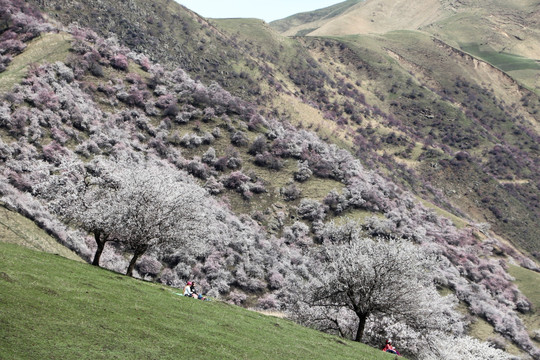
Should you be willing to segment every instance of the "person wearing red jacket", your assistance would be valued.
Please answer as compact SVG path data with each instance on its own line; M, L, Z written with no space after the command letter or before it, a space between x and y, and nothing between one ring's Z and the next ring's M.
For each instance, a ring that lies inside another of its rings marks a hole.
M392 342L391 339L387 339L385 347L382 350L382 351L398 355L400 355L400 353L396 350L394 346L392 346Z

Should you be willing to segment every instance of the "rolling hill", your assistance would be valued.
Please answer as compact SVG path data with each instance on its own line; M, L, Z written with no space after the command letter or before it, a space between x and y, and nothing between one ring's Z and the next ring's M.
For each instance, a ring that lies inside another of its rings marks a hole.
M46 13L40 21L56 23L57 27L35 26L41 30L22 44L10 42L13 52L0 76L3 98L0 108L3 200L89 261L95 248L91 237L67 228L50 213L37 190L42 174L56 175L63 159L85 163L123 156L168 162L178 169L179 177L192 179L216 198L211 204L216 226L226 233L201 256L159 250L141 259L136 269L137 276L175 285L193 276L214 295L245 306L285 309L292 289L311 278L309 250L331 240L331 232L352 223L368 236L399 237L429 246L446 260L440 278L440 292L456 294L476 323L507 337L496 341L510 352L535 354L533 299L526 300L506 272L509 263L538 271L538 264L526 256L539 257L539 98L533 87L524 85L512 71L535 71L533 60L499 53L495 56L467 39L468 48L427 31L428 23L405 24L372 34L284 37L258 19L205 20L174 2L133 0L123 2L91 1L80 3L61 1L34 1ZM369 3L351 1L285 21L284 27L317 20L322 25L337 22ZM127 265L122 247L107 247L103 265L120 273ZM456 11L433 2L424 4L437 25L449 20ZM522 7L497 9L522 16L526 3ZM471 5L462 2L461 13L470 14ZM371 340L376 345L382 335L376 333Z
M501 235L531 254L538 250L536 220L539 216L537 167L538 159L539 99L534 92L538 63L527 58L490 52L468 40L463 43L471 53L464 52L456 41L443 41L443 37L415 31L389 33L377 35L350 35L343 37L308 37L292 39L281 37L260 20L206 20L171 2L161 5L134 1L109 5L90 2L79 4L47 2L41 5L55 18L65 23L76 20L79 24L91 27L105 36L114 34L126 45L143 52L160 63L179 66L203 81L215 81L234 94L259 103L269 117L283 114L297 124L317 130L322 137L343 146L367 159L366 166L382 169L397 182L416 192L420 196L457 215L467 214L473 221L490 223ZM512 6L496 6L491 2L483 2L474 6L460 2L459 15L480 13L479 19L497 17L510 12L512 21L526 21L528 31L534 32L534 22L529 21L535 10L534 2L519 2ZM466 151L475 164L470 169L480 181L478 189L464 189L448 171L433 171L432 166L452 160L459 151ZM315 12L314 18L330 16L333 22L362 9L373 2L347 2ZM423 5L445 15L449 30L458 11L446 3L432 1ZM118 23L107 20L109 16L130 18L129 22ZM470 31L470 36L493 33L490 29ZM475 51L490 59L493 64L474 56ZM485 15L489 8L495 8L493 17ZM392 144L394 136L401 137L400 143ZM438 121L449 117L458 122ZM393 2L394 6L404 6L402 2ZM159 24L148 19L160 18ZM437 187L445 191L434 192Z
M449 45L471 54L510 74L521 83L532 89L539 88L540 84L538 75L540 54L540 29L538 23L540 8L538 1L530 0L509 3L502 1L461 1L427 0L412 3L405 1L368 0L349 6L346 12L329 18L310 17L304 14L294 15L284 20L274 21L271 25L282 34L290 36L302 35L313 36L339 36L365 34L383 34L393 31L407 30L427 33ZM326 13L325 8L319 12Z

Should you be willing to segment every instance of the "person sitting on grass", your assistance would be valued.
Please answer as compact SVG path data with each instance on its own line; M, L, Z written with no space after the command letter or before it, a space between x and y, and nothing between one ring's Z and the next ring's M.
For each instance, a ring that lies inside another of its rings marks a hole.
M195 282L192 282L191 287L191 292L194 296L192 297L195 297L199 299L200 300L207 300L207 298L197 292L195 286Z
M188 281L186 286L184 287L184 291L183 295L189 297L197 298L197 294L193 293L192 287L193 283L190 281Z
M209 300L209 299L200 294L197 293L195 286L195 282L189 281L188 281L186 287L185 285L183 295L189 297L195 298L201 300Z
M382 350L382 351L398 355L400 355L400 354L396 349L396 348L392 346L392 341L389 339L388 339L385 346Z

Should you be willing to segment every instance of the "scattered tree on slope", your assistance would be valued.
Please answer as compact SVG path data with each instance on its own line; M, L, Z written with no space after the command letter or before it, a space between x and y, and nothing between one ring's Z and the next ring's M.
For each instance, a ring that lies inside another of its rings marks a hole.
M208 223L204 206L207 194L201 187L181 177L180 173L167 164L159 162L152 162L127 160L116 162L99 158L86 166L81 163L70 163L62 169L60 175L51 177L45 188L54 212L63 218L93 234L98 246L93 261L93 265L99 265L99 259L107 241L114 241L120 243L129 251L133 253L126 274L132 276L136 262L148 249L156 247L165 247L175 248L188 247L191 252L201 252L204 248L205 240L212 236L211 228Z
M386 241L381 239L357 238L350 244L329 244L316 255L321 264L320 268L316 269L317 274L302 292L304 293L299 304L301 310L298 316L302 322L325 329L332 329L342 335L350 334L355 341L362 341L368 319L373 316L391 317L395 322L402 322L414 328L426 331L447 328L451 322L460 317L449 306L445 306L433 284L432 271L435 265L433 258L411 243L404 240L394 240ZM345 320L348 316L342 316L347 312L355 318L353 327Z

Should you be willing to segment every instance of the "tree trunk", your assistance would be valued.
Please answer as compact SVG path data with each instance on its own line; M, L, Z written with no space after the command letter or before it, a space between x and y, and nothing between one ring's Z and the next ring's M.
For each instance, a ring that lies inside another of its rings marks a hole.
M357 314L357 315L359 319L359 323L355 339L356 340L354 341L361 342L363 335L367 318L369 316L366 314Z
M148 248L148 245L146 245L135 249L134 255L131 260L128 267L126 274L128 276L132 277L133 271L136 263L139 257L145 253Z
M104 239L101 238L101 232L97 231L94 234L95 240L97 244L97 249L95 253L92 265L97 266L99 266L99 262L106 243L107 242L106 238Z

